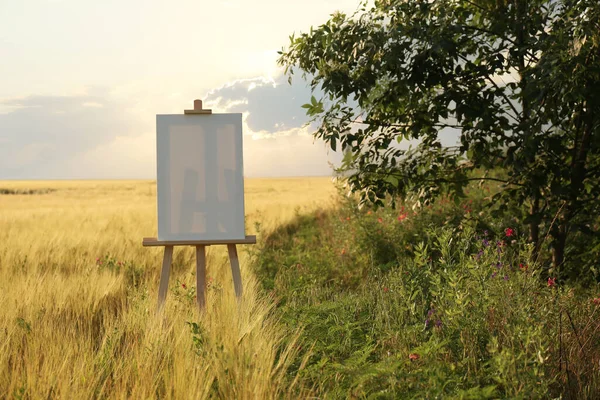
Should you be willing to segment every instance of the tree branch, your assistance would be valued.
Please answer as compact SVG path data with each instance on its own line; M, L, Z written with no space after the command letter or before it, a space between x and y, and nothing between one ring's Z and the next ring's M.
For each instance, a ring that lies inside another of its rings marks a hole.
M502 98L504 99L506 104L510 106L510 108L514 111L515 115L516 116L513 116L509 114L516 122L520 122L518 117L520 114L516 108L508 98L505 92L500 89L496 82L494 82L492 78L488 75L485 75L485 78L499 91L500 91ZM463 61L467 62L471 62L468 59L461 55L459 55L459 58L463 59Z

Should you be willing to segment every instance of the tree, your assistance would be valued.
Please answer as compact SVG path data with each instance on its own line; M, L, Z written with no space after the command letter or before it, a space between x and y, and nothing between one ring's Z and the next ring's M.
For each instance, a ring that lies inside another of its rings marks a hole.
M600 7L596 0L377 0L371 7L365 1L354 15L334 14L329 21L308 33L292 36L290 45L280 53L279 61L291 79L296 70L300 70L316 92L323 92L325 96L306 105L307 113L319 124L314 136L325 140L334 151L339 147L348 153L344 164L351 172L347 179L351 190L360 194L362 201L382 205L387 195L403 197L415 192L420 202L429 202L441 193L463 194L464 187L471 181L498 180L502 189L493 200L503 208L511 201L527 206L521 217L529 227L529 238L538 253L545 231L551 232L554 269L564 266L567 238L574 234L599 234L589 216L600 214ZM442 145L442 138L451 131L458 132L459 140L456 145ZM419 140L414 148L402 149L396 143L413 139ZM506 173L500 176L486 173L498 167Z

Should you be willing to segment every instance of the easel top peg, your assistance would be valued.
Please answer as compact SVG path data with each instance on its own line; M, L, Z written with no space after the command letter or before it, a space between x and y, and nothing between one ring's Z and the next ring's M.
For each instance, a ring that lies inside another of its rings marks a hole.
M203 109L202 100L197 99L195 100L194 101L194 108L191 110L184 110L184 114L212 114L212 110L210 109Z

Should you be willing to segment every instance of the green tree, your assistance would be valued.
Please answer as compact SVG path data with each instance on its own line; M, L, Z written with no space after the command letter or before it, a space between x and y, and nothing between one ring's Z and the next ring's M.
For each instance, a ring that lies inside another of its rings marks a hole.
M304 106L318 126L315 136L346 152L344 167L349 170L348 183L352 191L360 193L362 201L382 205L387 195L404 197L415 193L420 202L429 202L441 193L463 194L464 187L472 180L501 182L502 191L492 200L502 210L512 203L519 204L537 255L546 230L550 232L554 269L573 274L584 272L579 268L564 269L567 238L575 235L597 235L590 216L600 214L600 5L596 0L379 0L370 6L365 1L351 17L337 12L324 24L298 36L292 36L290 45L280 53L279 63L285 66L290 79L297 70L310 82L314 92L324 93L324 97ZM442 145L442 138L454 132L458 133L459 143ZM414 148L402 149L397 143L413 139Z

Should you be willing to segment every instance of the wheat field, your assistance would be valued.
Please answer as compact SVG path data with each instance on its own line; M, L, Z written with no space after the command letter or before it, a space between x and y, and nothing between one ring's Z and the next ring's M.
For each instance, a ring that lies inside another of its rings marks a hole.
M251 248L239 249L245 295L240 303L236 301L224 246L209 247L207 255L209 285L206 312L196 311L193 293L195 267L192 247L176 247L166 305L160 314L155 313L162 248L145 248L140 244L143 237L156 235L156 186L154 181L0 181L0 398L66 398L81 399L104 398L158 398L195 399L213 396L230 399L289 397L304 390L291 384L287 369L296 348L294 344L295 332L284 331L272 314L275 300L259 291L257 282L248 266ZM291 178L287 179L247 179L245 184L246 232L260 237L297 214L330 206L334 200L335 189L329 178Z

